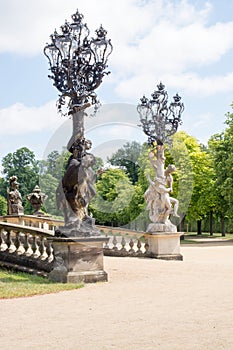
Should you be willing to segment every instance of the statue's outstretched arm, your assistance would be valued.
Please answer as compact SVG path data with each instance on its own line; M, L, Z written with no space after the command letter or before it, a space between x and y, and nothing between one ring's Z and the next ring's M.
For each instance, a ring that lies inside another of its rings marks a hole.
M151 179L150 175L147 173L146 176L148 180L149 184L154 185L155 184Z

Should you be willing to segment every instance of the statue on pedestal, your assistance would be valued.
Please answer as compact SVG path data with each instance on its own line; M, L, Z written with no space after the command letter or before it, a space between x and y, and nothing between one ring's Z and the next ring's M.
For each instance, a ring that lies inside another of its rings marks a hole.
M178 200L170 196L170 194L173 190L173 179L172 174L176 169L174 165L170 164L164 169L165 164L164 147L165 143L170 143L170 136L174 134L177 130L178 126L181 122L181 115L184 109L184 105L181 101L181 97L177 94L173 97L174 101L168 106L168 95L163 84L161 82L157 87L158 89L151 94L152 99L147 99L144 95L141 102L137 107L138 112L140 116L141 125L145 134L148 136L148 145L153 148L149 153L149 160L155 172L155 176L153 180L147 173L147 178L149 183L149 187L145 193L145 199L147 204L147 208L149 212L149 217L152 222L148 227L147 232L176 232L177 230L176 226L172 224L169 218L172 215L179 218L178 209L179 204Z
M45 214L41 211L40 210L43 205L44 201L46 200L48 196L44 193L42 193L40 188L36 185L32 193L28 194L26 197L32 206L34 210L35 211L31 214L33 215L40 216L44 216Z
M153 181L147 173L147 178L149 183L149 187L145 193L145 198L147 205L147 209L149 212L149 217L152 223L159 224L158 226L152 224L150 227L156 228L161 228L161 223L163 226L163 230L175 230L174 226L169 219L169 216L172 215L179 218L178 212L178 208L179 204L178 200L174 198L169 195L173 190L173 182L172 173L176 170L174 165L170 164L164 171L165 156L164 158L164 150L163 146L157 146L156 160L154 160L155 153L152 151L149 152L149 157L151 164L155 170L156 173Z
M22 203L22 198L21 194L18 189L19 185L17 176L11 176L9 180L10 184L10 186L12 190L9 190L9 188L7 188L7 197L8 211L8 215L23 215L24 213L24 209Z

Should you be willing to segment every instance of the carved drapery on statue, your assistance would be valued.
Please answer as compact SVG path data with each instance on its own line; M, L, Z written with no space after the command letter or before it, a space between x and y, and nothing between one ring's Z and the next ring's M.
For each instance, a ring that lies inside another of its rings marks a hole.
M57 206L63 211L66 227L75 228L87 232L95 230L93 218L88 215L88 207L91 200L95 195L95 189L94 185L96 177L92 167L95 163L95 158L91 153L87 152L91 147L91 141L83 138L76 141L70 149L72 153L68 161L65 173L61 181L57 190Z
M18 189L19 185L17 176L13 176L9 179L11 190L8 187L7 190L7 197L8 211L8 215L23 215L24 213L24 209L22 203L22 198L21 194Z

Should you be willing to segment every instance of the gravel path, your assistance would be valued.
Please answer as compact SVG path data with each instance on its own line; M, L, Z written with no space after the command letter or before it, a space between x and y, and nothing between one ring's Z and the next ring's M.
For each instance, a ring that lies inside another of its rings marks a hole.
M184 257L184 261L167 261L131 258L105 258L105 269L109 274L109 283L88 284L82 289L55 294L7 300L0 300L0 350L7 350L40 350L109 350L113 349L124 350L227 350L233 349L233 246L210 246L201 245L180 248Z

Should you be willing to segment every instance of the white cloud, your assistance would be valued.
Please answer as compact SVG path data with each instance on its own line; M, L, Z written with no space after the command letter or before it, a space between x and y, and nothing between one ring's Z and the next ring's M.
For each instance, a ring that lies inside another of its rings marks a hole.
M205 112L198 114L194 114L187 112L187 114L183 117L184 121L184 125L179 126L179 130L183 130L190 135L192 135L196 137L198 141L204 144L207 144L208 140L209 140L210 136L220 132L224 129L223 120L216 120L216 117L214 113L210 112ZM208 133L206 132L208 129Z
M233 72L223 75L201 76L194 72L175 74L168 74L164 72L156 75L145 74L134 76L131 78L120 81L116 88L118 94L131 100L139 101L143 94L147 96L151 94L156 88L157 83L161 81L166 83L166 89L168 86L172 94L177 93L195 98L204 98L208 96L225 93L233 90Z
M174 75L166 78L169 83L170 87L175 87L184 91L185 90L187 95L198 97L205 97L218 94L225 93L232 90L233 86L233 72L223 75L215 76L217 75L202 77L195 73L189 72L191 73L185 73L179 76Z
M91 30L91 35L94 35L94 30L102 23L112 41L114 48L113 52L109 59L109 68L113 73L104 80L104 84L110 83L121 101L137 102L143 94L150 95L161 79L172 93L180 92L182 96L202 97L225 93L233 90L233 71L222 70L222 74L208 74L208 67L220 62L224 55L229 54L233 48L233 22L219 22L213 25L208 23L209 16L214 9L210 1L204 1L198 9L194 1L182 0L98 0L70 0L65 2L61 0L42 0L38 1L24 0L1 0L0 27L0 52L10 52L23 55L42 55L43 48L51 33L63 23L65 19L70 20L70 15L78 8L84 15L84 20ZM45 105L38 108L30 108L20 104L16 104L6 109L0 110L1 126L1 135L7 134L12 135L56 129L63 121L57 114L54 100ZM114 120L113 110L110 110L106 120ZM200 73L199 68L203 69Z
M20 103L17 103L9 107L0 110L0 118L1 122L0 135L16 135L23 134L36 133L40 132L44 130L54 130L54 128L65 121L59 116L57 114L55 103L55 101L52 101L38 108L34 107L27 107Z
M114 49L109 61L109 66L113 73L108 81L114 83L116 87L116 91L120 98L129 99L138 97L138 92L143 85L145 90L153 88L152 85L164 77L170 77L167 82L177 80L177 85L181 85L189 93L195 93L196 89L206 88L204 94L220 90L216 88L207 90L209 86L215 83L217 77L209 77L210 84L206 84L206 78L195 73L190 73L190 69L207 66L217 62L233 48L233 22L208 25L208 17L213 9L210 1L204 1L200 9L192 1L184 0L177 1L157 0L101 0L97 4L96 0L79 0L78 4L76 0L70 0L66 3L62 0L42 0L38 1L24 0L1 0L0 27L0 51L31 55L42 54L43 47L49 39L49 35L67 19L70 20L70 15L75 12L78 5L80 12L85 15L84 19L90 28L92 35L101 22L108 31L108 35L112 38ZM190 84L191 79L195 84ZM232 89L228 83L228 89Z

